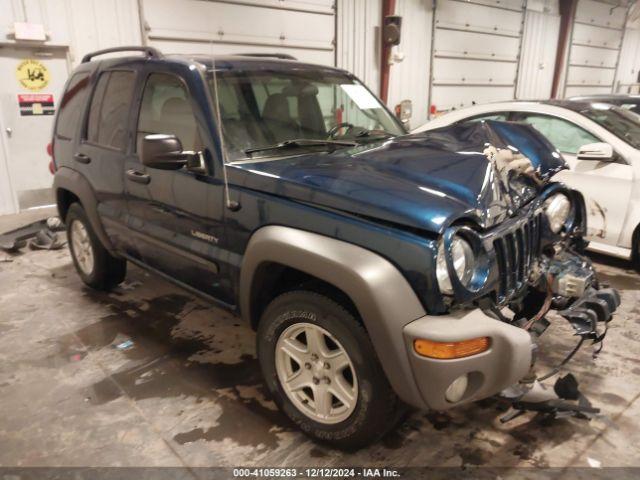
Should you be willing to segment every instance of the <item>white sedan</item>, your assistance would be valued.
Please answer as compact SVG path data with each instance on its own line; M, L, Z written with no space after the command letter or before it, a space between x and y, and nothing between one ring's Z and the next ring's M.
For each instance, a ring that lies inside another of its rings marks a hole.
M447 113L416 129L413 133L434 129L465 121L494 120L524 122L531 124L544 135L562 153L570 168L557 174L555 178L581 192L585 199L587 210L587 237L590 241L589 250L636 261L640 258L640 179L640 146L640 116L626 110L605 103L585 103L555 100L542 102L514 101L479 105Z

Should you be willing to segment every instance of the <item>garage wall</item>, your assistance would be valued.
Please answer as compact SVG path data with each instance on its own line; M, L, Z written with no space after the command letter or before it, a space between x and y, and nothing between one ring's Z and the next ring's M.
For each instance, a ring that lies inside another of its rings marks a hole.
M521 0L475 0L470 2L457 0L437 0L434 22L431 76L431 95L430 102L439 110L446 110L468 106L474 103L483 103L514 98L525 15L525 2Z
M50 160L46 153L46 145L50 142L53 123L53 115L24 115L18 101L18 95L34 93L19 83L16 78L16 67L26 59L33 59L45 66L49 74L48 83L35 93L51 95L55 106L59 100L62 88L73 66L79 62L85 53L99 49L121 45L140 44L141 38L137 4L136 0L0 0L0 68L3 80L0 84L0 214L51 204L53 200L50 188L52 179L47 166ZM24 22L42 25L48 39L43 42L15 41L14 22Z
M0 0L0 42L4 44L14 44L13 27L14 22L40 23L44 26L49 39L41 46L51 48L64 48L68 50L70 62L75 65L85 53L100 49L123 45L139 45L141 40L137 0Z
M616 72L625 31L625 26L628 8L624 6L618 6L611 3L593 0L579 0L574 18L569 46L569 52L567 64L565 69L563 94L565 98L577 95L583 95L603 93L611 93L615 86Z
M380 82L380 32L382 0L337 0L336 7L337 12L336 31L337 48L336 57L336 66L343 68L353 73L369 87L374 93L379 94Z
M560 27L560 17L557 1L537 2L528 1L527 6L517 87L516 98L533 100L542 99L548 99L551 95Z
M302 61L334 66L335 59L334 46L335 24L333 0L254 0L232 1L180 0L141 0L146 42L161 49L164 53L184 53L227 54L252 52L259 53L277 52L290 54Z
M640 30L635 25L631 27L627 25L620 55L614 91L617 93L638 93L638 88L640 68Z
M409 127L416 128L426 122L428 118L429 102L429 83L431 40L431 27L433 20L433 0L400 0L396 6L396 14L402 16L402 33L400 45L394 48L392 53L402 57L402 61L397 61L391 64L388 100L388 105L393 108L402 101L407 99L412 101L412 114Z

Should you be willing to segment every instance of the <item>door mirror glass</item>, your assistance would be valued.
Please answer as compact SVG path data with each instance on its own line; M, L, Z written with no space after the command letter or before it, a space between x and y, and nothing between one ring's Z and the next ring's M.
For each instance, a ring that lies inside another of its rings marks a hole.
M612 146L607 143L598 142L584 145L580 147L577 153L577 158L581 160L614 161L614 154Z
M148 167L166 170L176 170L185 166L190 158L196 154L193 152L184 152L180 141L175 135L157 134L152 134L144 137L142 142L140 156L142 163Z

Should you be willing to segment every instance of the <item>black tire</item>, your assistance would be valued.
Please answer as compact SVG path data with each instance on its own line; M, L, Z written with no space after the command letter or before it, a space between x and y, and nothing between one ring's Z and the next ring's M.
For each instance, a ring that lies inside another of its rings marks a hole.
M638 272L640 272L640 226L637 226L633 234L632 239L632 246L631 263L633 268Z
M258 328L257 341L257 352L266 385L278 406L301 430L314 439L345 450L355 450L377 441L398 422L401 406L382 369L368 335L366 331L351 313L329 297L310 291L298 290L281 294L270 303L262 315ZM338 341L349 356L357 377L357 399L355 408L347 418L339 423L329 424L318 422L301 411L287 396L279 379L276 368L276 345L281 335L287 328L296 323L309 323L320 327L328 332Z
M78 203L73 203L69 208L65 220L69 248L74 265L79 275L85 284L95 289L102 290L110 290L123 281L126 275L126 260L112 256L104 247L96 235L92 227L82 206ZM88 234L90 246L93 253L93 267L90 272L86 272L81 268L74 248L72 236L73 236L72 229L74 222L80 222Z

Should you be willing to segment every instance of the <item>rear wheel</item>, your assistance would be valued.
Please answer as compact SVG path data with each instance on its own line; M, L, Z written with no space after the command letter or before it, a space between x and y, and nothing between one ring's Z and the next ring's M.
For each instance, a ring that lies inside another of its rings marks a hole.
M84 283L95 289L108 290L114 287L123 281L126 275L126 260L114 257L106 250L97 237L94 232L84 210L80 204L75 203L70 206L65 220L70 251L76 270Z
M262 316L258 330L258 354L266 385L283 412L311 437L345 449L356 449L376 441L397 423L398 400L384 375L366 331L351 313L330 298L314 292L301 290L282 294L271 302Z

